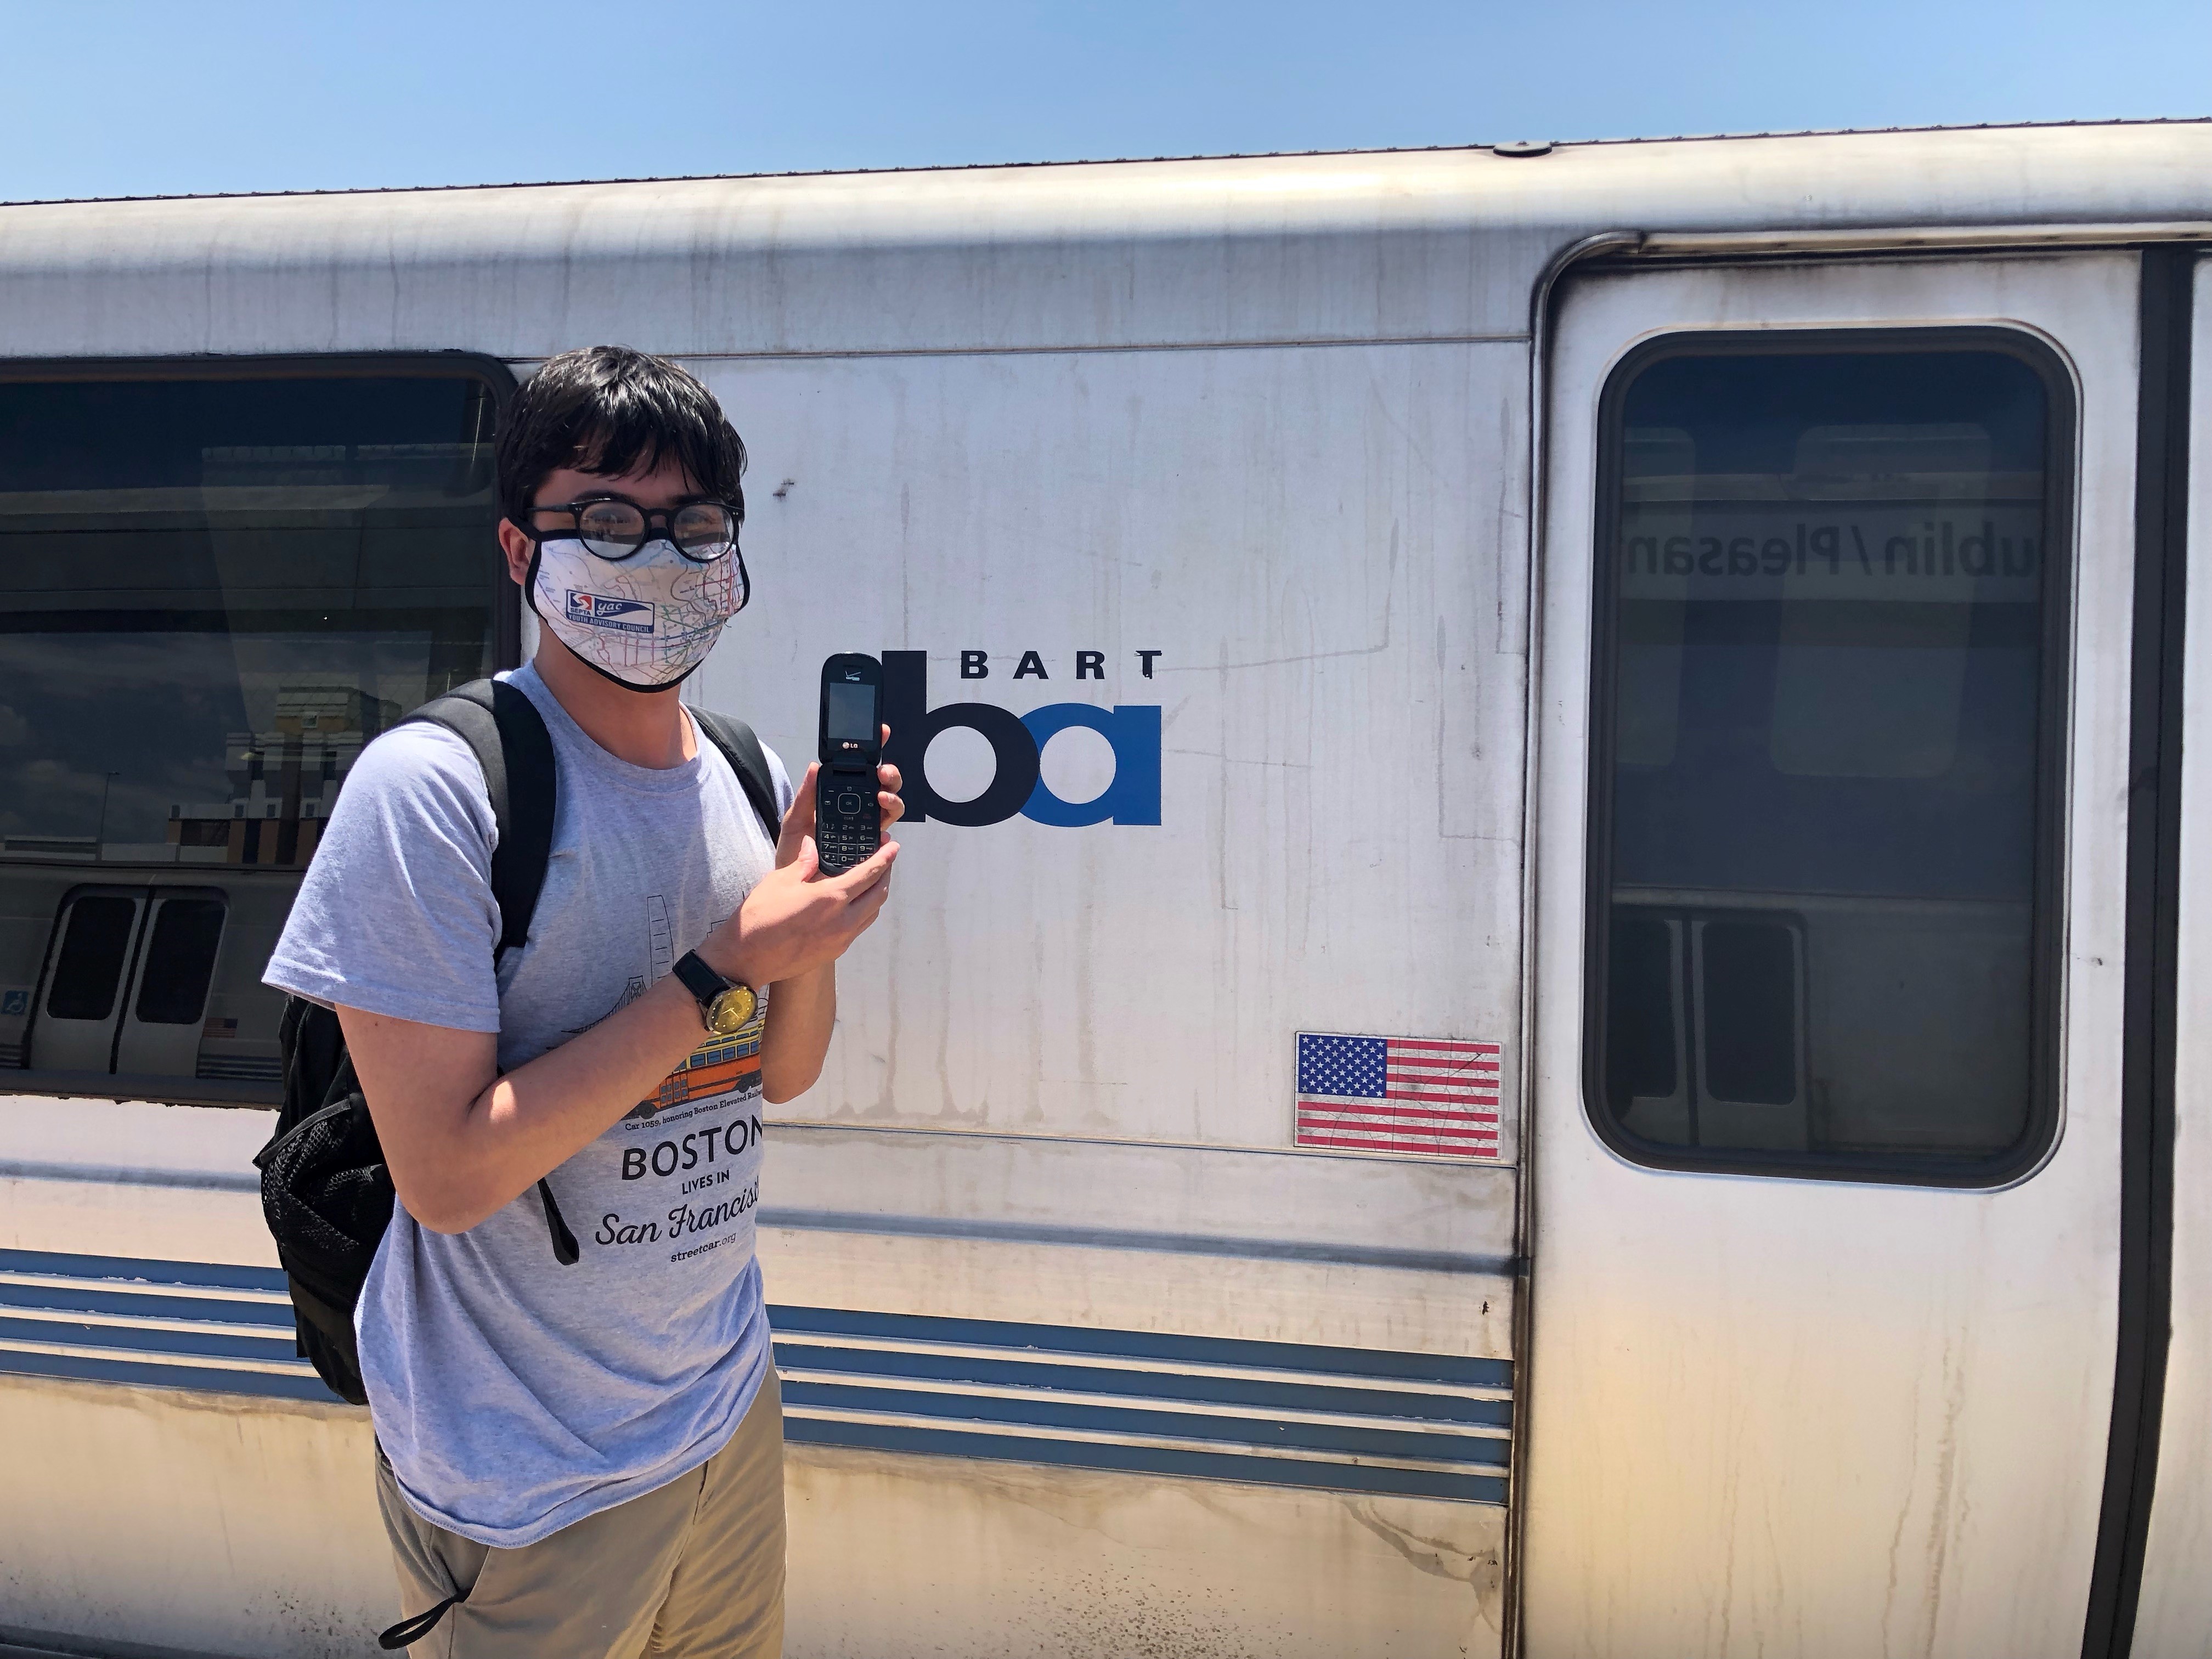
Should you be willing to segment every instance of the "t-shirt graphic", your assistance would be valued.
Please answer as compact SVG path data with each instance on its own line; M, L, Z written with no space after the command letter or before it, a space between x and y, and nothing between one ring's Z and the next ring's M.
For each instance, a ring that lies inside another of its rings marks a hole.
M689 1057L665 1078L654 1095L640 1102L626 1116L625 1121L652 1118L679 1106L732 1092L750 1094L760 1087L760 1051L766 1016L765 996L751 1018L733 1035L708 1036Z
M409 1504L434 1523L494 1547L518 1547L694 1469L728 1442L771 1363L754 1237L763 1167L759 1058L767 999L751 1023L731 1037L707 1037L651 1094L546 1178L581 1249L574 1265L556 1261L534 1188L463 1234L434 1233L397 1206L362 1291L356 1323L373 1425ZM498 1065L510 1071L593 1025L652 987L738 907L774 863L774 847L721 753L702 740L695 760L665 770L629 766L592 742L527 667L507 677L545 716L560 784L550 860L528 943L493 964L500 918L488 884L494 827L479 767L462 740L436 726L402 726L368 745L349 779L265 976L270 984L322 1000L435 1025L496 1033ZM769 756L779 803L788 808L790 781Z
M646 908L652 978L655 981L671 971L676 957L665 900L660 893L647 895Z

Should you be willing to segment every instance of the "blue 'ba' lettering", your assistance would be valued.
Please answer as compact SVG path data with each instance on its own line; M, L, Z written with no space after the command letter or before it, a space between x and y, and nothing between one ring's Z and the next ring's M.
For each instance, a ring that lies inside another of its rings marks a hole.
M975 827L1002 822L1018 814L1039 823L1073 828L1108 822L1121 825L1158 825L1161 821L1162 720L1160 705L1051 703L1020 716L992 703L959 702L928 708L927 652L888 650L883 653L885 717L893 734L884 758L902 769L906 820ZM1055 734L1079 726L1104 736L1115 756L1115 774L1106 790L1091 800L1070 803L1055 795L1040 776L1042 749ZM970 801L947 801L929 787L922 761L930 743L939 732L963 726L984 737L996 757L993 781ZM1077 678L1101 678L1103 653L1078 653ZM1015 678L1046 678L1038 653L1024 652ZM963 652L963 678L979 678L981 652ZM1138 652L1148 678L1161 652Z

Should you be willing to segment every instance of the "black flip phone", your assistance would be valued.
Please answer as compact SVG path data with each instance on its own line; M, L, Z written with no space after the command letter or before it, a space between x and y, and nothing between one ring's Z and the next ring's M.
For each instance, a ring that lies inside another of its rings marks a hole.
M880 846L878 769L882 755L882 667L875 657L842 653L826 659L823 667L819 732L816 842L822 870L836 874L866 860Z

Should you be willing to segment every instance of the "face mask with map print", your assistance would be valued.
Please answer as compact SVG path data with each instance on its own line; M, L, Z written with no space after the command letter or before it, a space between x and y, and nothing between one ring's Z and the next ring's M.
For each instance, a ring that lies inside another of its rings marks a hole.
M620 562L603 559L590 552L580 539L547 539L538 545L526 591L533 611L570 651L591 668L630 690L653 691L673 686L695 671L712 650L725 624L738 607L736 556L732 553L703 564L687 558L665 537L647 543Z

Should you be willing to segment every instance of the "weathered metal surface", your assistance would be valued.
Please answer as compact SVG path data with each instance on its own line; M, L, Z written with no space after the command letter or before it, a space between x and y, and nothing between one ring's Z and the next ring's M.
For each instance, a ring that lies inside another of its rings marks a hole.
M708 380L754 440L756 603L696 679L701 700L747 713L770 743L804 759L811 743L813 665L837 649L925 653L928 707L971 701L1022 713L1067 702L1158 712L1159 822L1064 828L1014 815L987 826L904 825L896 903L849 958L840 1036L823 1085L794 1109L820 1121L1288 1149L1297 1030L1510 1032L1516 1012L1523 604L1517 508L1526 434L1516 404L1525 354L1511 345L1443 345L707 365ZM1476 1207L1510 1172L1401 1164L1388 1200L1333 1154L1302 1153L1335 1195L1286 1188L1270 1235L1387 1246L1439 1203ZM1104 742L1070 731L1046 748L1046 782L1080 801L1116 775ZM993 776L992 753L973 732L951 730L933 748L927 769L942 793L965 799ZM1458 1248L1510 1254L1510 1235L1461 1220ZM1079 652L1097 652L1096 678L1078 678ZM961 678L971 650L988 677Z
M794 1448L786 1464L793 1527L789 1651L795 1659L907 1659L921 1647L916 1631L948 1653L1015 1659L1048 1653L1100 1659L1263 1654L1296 1659L1497 1652L1502 1623L1503 1510L1481 1506L1184 1483L1146 1487L1101 1474L896 1459L825 1447Z
M246 1659L359 1659L375 1651L374 1632L394 1618L398 1597L371 1480L373 1443L366 1413L345 1407L122 1384L0 1376L0 1460L8 1470L8 1502L0 1520L0 1628L68 1637L73 1644L120 1644Z
M1623 227L1677 231L2212 220L2212 125L2179 124L1852 134L1560 147L1538 160L1504 158L1480 149L417 191L26 205L0 209L0 354L23 356L463 348L520 358L600 337L678 353L852 353L1520 336L1530 286L1552 250L1590 231Z

